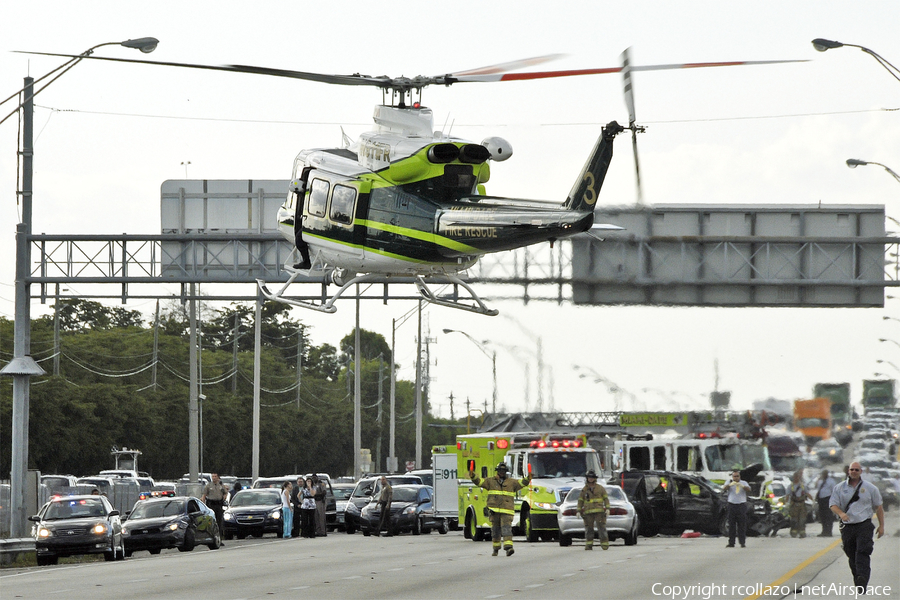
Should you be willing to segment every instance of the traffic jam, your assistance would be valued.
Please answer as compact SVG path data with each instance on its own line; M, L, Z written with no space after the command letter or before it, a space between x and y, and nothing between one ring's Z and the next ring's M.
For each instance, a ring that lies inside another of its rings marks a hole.
M781 437L788 434L779 428L755 429L757 436L705 431L676 435L630 434L611 437L562 432L478 433L457 436L456 443L432 448L432 468L402 473L369 474L356 480L319 473L250 479L201 473L199 487L186 476L177 482L155 482L147 474L128 470L105 471L95 477L42 476L48 499L36 515L30 517L38 566L53 565L66 556L101 555L108 561L123 560L137 552L156 554L171 548L185 553L202 546L214 551L232 539L315 537L337 532L367 536L461 532L463 538L478 542L491 540L513 554L513 536L526 542L557 542L561 547L582 546L590 550L596 537L604 551L617 543L632 547L644 536L729 536L728 508L724 483L735 477L748 484L747 536L795 536L800 530L788 510L787 493L793 481L802 481L810 493L802 527L821 519L813 496L825 472L840 480L850 460L866 465L864 477L880 488L886 510L900 506L900 465L897 460L899 423L897 412L879 411L857 420L812 444L801 439L787 455ZM212 480L225 492L220 505L205 496Z

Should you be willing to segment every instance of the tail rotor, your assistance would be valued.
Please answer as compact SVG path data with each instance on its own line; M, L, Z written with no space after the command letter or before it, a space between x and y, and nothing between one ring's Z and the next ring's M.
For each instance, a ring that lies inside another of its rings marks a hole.
M629 54L630 48L626 48L621 55L622 60L623 87L626 106L628 110L629 120L629 124L628 129L631 129L636 178L637 204L643 204L643 200L638 152L637 149L637 134L645 131L645 127L636 125L634 94Z

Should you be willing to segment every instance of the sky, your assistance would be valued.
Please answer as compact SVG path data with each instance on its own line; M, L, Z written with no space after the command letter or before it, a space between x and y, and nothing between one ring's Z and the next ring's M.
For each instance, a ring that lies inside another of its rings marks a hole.
M575 69L617 66L626 47L635 65L742 60L805 60L792 64L636 73L634 83L638 122L648 128L639 140L644 199L647 204L885 204L888 218L900 220L900 184L879 166L847 169L847 158L879 162L900 171L900 83L869 55L849 47L817 53L809 41L821 37L869 48L900 65L900 4L895 1L695 2L515 1L434 3L382 2L155 2L142 5L89 1L80 3L36 1L0 4L0 98L17 92L25 75L42 76L66 59L13 53L18 50L77 54L99 43L151 36L161 41L153 55L112 45L97 50L98 55L205 64L242 64L334 74L433 75L548 54L566 55L540 69ZM534 409L538 401L537 339L541 339L543 407L566 411L704 409L712 390L731 391L733 408L746 409L756 400L808 398L815 382L848 381L857 404L862 380L879 371L900 379L900 289L887 289L884 309L594 307L488 300L502 314L492 318L440 307L426 308L423 318L429 340L432 405L444 416L464 414L466 399L480 409L492 396L491 360L469 338L443 329L464 331L497 355L498 408L510 411ZM84 60L35 100L34 233L77 234L160 233L160 185L167 179L288 179L295 154L304 148L340 146L342 128L352 139L371 128L372 107L382 101L378 90L238 74ZM511 142L515 156L493 166L489 194L563 201L604 123L628 118L617 74L524 82L468 84L426 89L423 102L434 110L436 126L474 141L497 135ZM16 118L0 125L0 312L13 318L16 204ZM634 203L636 195L630 146L622 137L598 203L616 207ZM294 309L310 330L313 344L336 343L354 328L354 303L345 299L333 316ZM391 339L392 323L416 308L414 301L363 302L360 326ZM397 360L402 378L414 379L416 315L397 327ZM151 313L153 300L134 300L126 308ZM33 317L49 309L34 301ZM178 288L160 286L163 294L178 294ZM887 230L896 234L900 226L889 220Z

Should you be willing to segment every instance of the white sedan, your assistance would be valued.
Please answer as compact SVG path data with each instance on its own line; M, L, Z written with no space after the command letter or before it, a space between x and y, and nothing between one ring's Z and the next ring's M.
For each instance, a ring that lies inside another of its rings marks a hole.
M606 528L609 540L624 539L625 545L633 545L637 543L639 526L638 517L633 506L626 496L621 487L614 485L604 485L610 499L610 508L607 518ZM573 538L585 538L585 531L583 519L576 514L578 498L582 490L581 486L572 488L558 507L559 540L560 546L568 546L572 544ZM599 541L599 535L595 531L595 540Z

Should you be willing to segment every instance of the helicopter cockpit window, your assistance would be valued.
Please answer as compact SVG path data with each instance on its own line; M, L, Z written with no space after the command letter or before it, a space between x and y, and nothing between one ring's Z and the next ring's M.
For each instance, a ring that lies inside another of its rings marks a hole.
M330 185L328 181L320 179L314 179L311 186L308 204L308 209L310 214L321 217L325 216L325 209Z
M351 224L353 221L354 210L356 198L356 190L350 187L341 185L336 185L333 190L330 211L330 217L332 221L345 224Z

